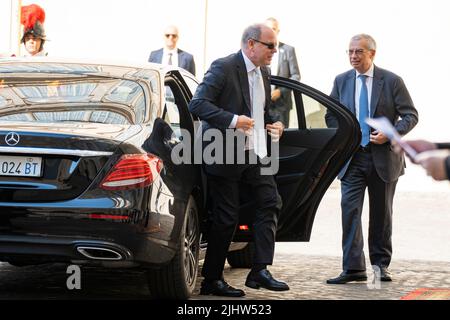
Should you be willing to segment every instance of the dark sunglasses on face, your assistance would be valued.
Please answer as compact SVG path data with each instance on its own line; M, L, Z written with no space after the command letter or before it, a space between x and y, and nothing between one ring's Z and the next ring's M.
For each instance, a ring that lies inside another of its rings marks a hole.
M166 38L173 37L173 38L177 38L179 36L176 34L165 34Z
M276 48L277 46L277 45L272 43L268 43L252 38L250 38L254 41L264 45L270 50L272 50Z

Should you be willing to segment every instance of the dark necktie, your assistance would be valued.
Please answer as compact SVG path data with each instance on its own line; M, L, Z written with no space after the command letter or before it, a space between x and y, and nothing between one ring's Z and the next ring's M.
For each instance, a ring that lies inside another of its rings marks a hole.
M366 82L367 75L360 75L358 76L361 80L361 90L359 98L359 123L362 131L362 135L361 146L365 146L369 143L370 139L370 129L368 125L365 121L368 116L369 118L369 108L368 91L367 87Z
M168 61L168 65L172 65L172 56L173 54L172 53L168 53L169 58Z

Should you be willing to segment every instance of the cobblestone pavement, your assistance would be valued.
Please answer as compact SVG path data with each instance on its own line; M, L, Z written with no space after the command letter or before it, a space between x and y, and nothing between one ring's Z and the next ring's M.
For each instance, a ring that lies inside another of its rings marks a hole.
M382 282L380 288L370 288L371 282L366 283L362 282L343 285L329 285L325 283L326 279L336 276L340 271L340 257L282 254L278 254L270 270L275 277L288 283L291 289L285 292L274 292L262 289L256 290L245 287L244 284L248 269L232 269L227 265L224 274L226 280L232 285L245 290L247 296L236 300L397 300L418 288L445 288L450 289L450 262L435 262L403 260L393 262L391 268L395 280L390 283ZM65 264L51 264L42 266L16 267L3 263L0 267L0 299L149 299L150 295L147 287L145 274L141 271L119 270L103 270L88 268L82 268L82 289L69 291L66 286L67 275ZM198 295L201 277L199 277L194 295L191 300L227 300L231 298L224 298Z
M244 284L248 269L232 269L228 266L224 273L224 277L231 285L242 289L246 292L246 296L240 299L310 300L397 300L419 288L446 288L450 290L450 262L434 262L407 260L396 261L392 263L390 269L393 274L394 282L381 282L378 288L372 285L373 275L368 274L369 282L357 282L344 285L327 285L325 280L337 276L341 270L341 261L340 257L282 254L278 254L273 265L269 268L271 272L277 279L285 281L289 284L291 290L284 292L273 292L263 289L257 290L246 288ZM216 297L206 296L195 296L191 299L221 299Z
M253 290L244 286L247 270L229 268L225 270L225 278L231 285L246 290L246 299L302 299L373 300L396 300L419 288L439 288L450 289L450 201L448 183L428 184L426 191L417 191L421 188L413 182L400 180L399 187L395 197L393 224L393 257L390 269L393 274L394 282L381 282L381 288L375 290L363 282L343 285L327 285L326 280L337 276L341 271L341 233L340 210L340 190L338 180L333 184L325 195L317 212L310 241L306 243L277 243L274 265L270 269L275 278L286 281L290 285L291 291L279 293L262 290ZM365 249L367 258L368 202L366 197L363 215L363 231L366 242ZM196 296L192 299L211 299L211 297ZM369 281L374 276L369 274Z
M394 254L391 267L394 279L392 283L381 282L381 288L373 288L366 283L354 283L343 285L327 285L325 280L337 276L341 271L339 190L335 185L327 193L318 210L312 233L311 241L307 243L277 243L274 265L269 268L276 278L287 282L292 290L285 292L276 292L246 288L244 284L248 269L231 269L227 264L224 274L226 280L232 285L245 290L246 296L240 300L378 300L397 300L418 288L439 288L450 289L450 230L450 199L447 192L441 191L420 193L416 192L397 192L394 213ZM66 271L67 266L62 264L52 264L40 266L14 267L6 263L0 263L0 299L150 299L150 294L147 287L145 274L141 271L82 268L82 290L68 290L66 286L68 275ZM224 298L198 295L201 277L199 277L192 301L217 299L228 300ZM367 222L363 218L364 231L367 232Z

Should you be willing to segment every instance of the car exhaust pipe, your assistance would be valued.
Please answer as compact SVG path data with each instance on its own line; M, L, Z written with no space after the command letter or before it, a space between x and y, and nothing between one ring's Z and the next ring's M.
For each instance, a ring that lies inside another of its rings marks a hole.
M88 246L90 247L84 246L79 246L76 248L79 253L88 258L93 260L97 260L116 261L123 260L124 258L121 253L118 252L114 250L105 248Z

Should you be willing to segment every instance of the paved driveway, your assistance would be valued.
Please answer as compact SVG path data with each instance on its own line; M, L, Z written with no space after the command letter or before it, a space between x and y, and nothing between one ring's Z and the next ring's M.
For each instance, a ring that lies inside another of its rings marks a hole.
M326 285L326 279L337 276L341 269L339 189L336 183L327 193L318 211L310 243L277 243L275 262L270 269L277 278L287 281L291 288L289 292L272 292L265 290L254 290L243 286L248 270L244 269L232 269L227 266L225 270L225 279L234 286L244 289L248 295L241 300L264 299L291 300L317 300L340 299L381 300L398 299L419 288L450 288L450 192L439 190L421 192L400 189L396 196L394 219L394 254L391 268L394 278L393 282L372 285L370 281L366 283L355 283L344 285ZM69 291L66 286L67 277L66 270L67 266L59 264L18 268L5 263L0 263L0 299L150 299L144 272L125 270L101 270L89 268L82 268L81 290ZM195 301L217 299L217 297L197 295L201 279L200 276L197 283L196 295L191 298ZM367 219L362 220L367 226Z

